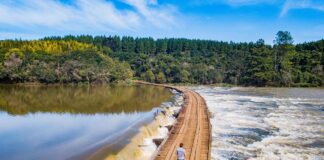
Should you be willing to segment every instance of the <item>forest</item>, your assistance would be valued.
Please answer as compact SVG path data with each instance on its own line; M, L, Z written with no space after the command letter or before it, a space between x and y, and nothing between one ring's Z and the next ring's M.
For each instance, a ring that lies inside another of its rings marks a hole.
M129 65L125 62L121 62L117 60L114 60L105 54L101 52L94 46L90 44L82 43L76 41L64 40L50 40L52 41L42 40L25 41L17 40L6 40L0 42L0 82L5 83L20 83L29 82L52 83L77 83L81 82L106 83L115 82L129 79L133 77L133 73Z
M105 82L109 83L131 79L138 79L150 82L161 83L215 84L220 83L247 86L285 86L312 87L324 85L324 39L312 42L307 42L295 45L293 39L289 31L279 31L274 38L274 45L265 44L264 40L260 39L255 42L242 42L238 43L208 40L177 38L166 38L162 39L109 36L94 36L88 35L56 37L47 37L37 40L0 40L0 83L17 83L30 82L53 83Z

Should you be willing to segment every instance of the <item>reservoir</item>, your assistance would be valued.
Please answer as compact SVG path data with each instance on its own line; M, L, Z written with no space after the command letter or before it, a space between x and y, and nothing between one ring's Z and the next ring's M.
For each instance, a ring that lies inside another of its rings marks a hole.
M12 160L25 159L101 159L111 154L115 154L125 146L134 135L138 133L141 126L149 124L154 118L154 114L161 103L171 100L173 94L167 89L160 87L138 85L128 86L111 86L107 85L89 86L34 86L0 85L0 159L8 159Z

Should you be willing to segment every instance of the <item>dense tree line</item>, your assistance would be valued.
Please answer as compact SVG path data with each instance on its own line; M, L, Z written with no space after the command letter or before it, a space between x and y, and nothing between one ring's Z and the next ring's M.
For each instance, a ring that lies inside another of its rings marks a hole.
M293 39L288 31L279 31L276 36L273 46L265 44L264 40L261 39L255 42L245 43L224 42L220 41L173 38L158 39L148 38L140 38L112 36L98 36L94 37L86 35L78 36L52 37L43 38L46 40L72 40L97 46L99 50L113 58L129 63L134 71L136 77L147 81L161 83L198 83L202 84L223 83L242 85L265 86L322 86L324 83L324 73L323 69L324 63L324 40L293 45Z
M56 41L52 40L51 41L41 40L32 41L10 40L0 41L0 82L9 82L13 83L24 82L60 83L89 82L113 82L121 80L125 80L131 78L133 73L132 72L129 65L112 59L108 56L99 51L96 47L90 44L82 43L75 41L66 41L60 40Z
M87 58L82 54L94 56L104 57L115 66L122 65L122 67L108 67L110 77L105 79L109 81L117 79L124 79L132 77L131 73L127 67L131 67L135 78L141 79L147 81L161 83L197 83L202 84L225 83L240 85L263 86L323 86L324 82L324 40L293 45L293 39L288 31L279 31L276 36L274 41L274 45L268 45L261 39L254 42L245 42L239 43L207 40L176 38L155 39L151 38L135 38L127 36L123 37L115 36L92 36L88 35L57 37L49 37L36 41L1 41L0 47L0 53L2 57L1 79L13 79L10 74L4 74L7 62L2 59L8 60L8 56L15 52L15 57L22 57L19 55L24 55L25 62L32 63L32 61L27 60L26 55L32 55L36 52L42 55L52 55L42 57L46 57L48 63L56 66L51 68L62 68L62 63L69 61L73 61L79 57L82 62L83 66L81 70L86 70L86 64L96 64L93 68L97 68L96 72L87 71L78 73L83 81L91 81L97 78L86 78L89 73L93 76L99 76L96 73L105 68L99 65L97 61L90 62L91 58ZM48 75L55 75L54 81L62 82L78 81L78 78L71 79L63 78L55 69L55 74L49 73L45 73ZM53 43L51 54L46 54L41 52L49 52L47 47L36 43ZM28 45L44 47L40 49L26 49ZM14 50L18 49L23 50L23 54ZM39 78L43 73L33 77ZM66 47L71 45L77 48L73 48ZM12 45L2 46L7 43ZM114 71L114 77L110 70ZM17 43L22 46L16 47ZM68 46L64 43L71 43ZM69 77L74 77L72 73ZM72 65L78 65L79 62Z

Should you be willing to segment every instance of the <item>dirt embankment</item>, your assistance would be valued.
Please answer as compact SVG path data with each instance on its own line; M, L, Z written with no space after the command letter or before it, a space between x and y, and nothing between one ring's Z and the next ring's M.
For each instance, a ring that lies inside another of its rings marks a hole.
M174 86L156 84L144 82L136 81L136 83L161 86L164 87L171 88L183 93L184 97L184 103L176 122L170 132L167 138L158 149L158 152L155 158L157 160L171 160L176 159L176 150L180 143L183 143L186 150L186 159L193 160L210 160L211 140L211 126L209 116L209 114L205 100L197 93L187 88L183 87L172 87Z

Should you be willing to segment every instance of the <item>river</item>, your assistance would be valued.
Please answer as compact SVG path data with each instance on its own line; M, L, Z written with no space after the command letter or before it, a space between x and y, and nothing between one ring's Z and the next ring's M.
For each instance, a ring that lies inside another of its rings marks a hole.
M130 139L139 132L139 128L150 123L154 118L154 114L160 104L171 99L173 94L167 89L160 87L136 85L132 86L109 86L105 85L95 86L29 86L7 85L0 85L0 159L20 160L39 159L55 160L60 159L88 159L90 155L96 159L102 159L108 155L116 153L129 143ZM96 152L101 154L95 156L91 155Z
M267 159L276 160L308 160L324 160L324 89L306 88L247 88L235 87L231 88L219 87L194 87L193 89L202 95L205 99L212 116L211 120L212 126L212 159L218 160L229 159L234 160L257 159L263 160Z

